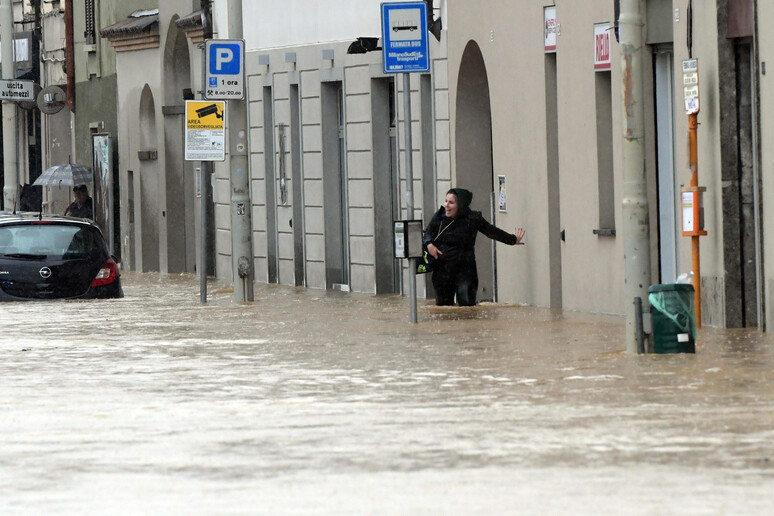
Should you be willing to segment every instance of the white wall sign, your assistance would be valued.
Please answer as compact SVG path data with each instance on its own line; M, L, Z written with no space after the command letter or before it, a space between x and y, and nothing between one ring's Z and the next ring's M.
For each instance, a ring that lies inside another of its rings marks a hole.
M0 99L8 101L35 101L34 89L34 85L33 81L19 80L0 80Z
M604 22L595 24L594 25L594 69L597 71L606 71L611 69L611 60L610 27L610 22Z
M693 205L694 199L693 192L682 192L681 196L682 204L682 232L694 232L694 209Z
M404 258L406 254L405 251L405 226L404 221L394 221L394 256L397 258Z
M554 5L549 7L544 7L544 37L545 41L544 46L546 53L555 53L556 49L557 37L556 8Z
M691 115L699 112L699 88L698 59L683 60L683 75L684 95L686 114Z
M498 201L498 210L501 212L507 212L507 203L506 180L506 176L502 175L498 175L498 186L499 190Z

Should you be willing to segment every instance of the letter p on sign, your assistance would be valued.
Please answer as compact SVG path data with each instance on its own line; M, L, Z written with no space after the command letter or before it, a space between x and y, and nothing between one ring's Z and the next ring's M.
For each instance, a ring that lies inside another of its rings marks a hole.
M208 73L219 75L236 75L241 73L240 66L240 50L238 45L230 43L212 43L209 48L210 53L209 58L210 69Z
M228 48L216 48L216 57L215 61L216 67L216 71L221 72L223 71L224 66L233 61L233 51Z

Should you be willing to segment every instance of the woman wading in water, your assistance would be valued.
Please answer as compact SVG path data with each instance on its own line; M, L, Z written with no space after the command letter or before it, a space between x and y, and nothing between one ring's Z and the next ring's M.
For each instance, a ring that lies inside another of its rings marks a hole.
M457 304L461 306L472 306L476 304L478 281L474 247L478 231L490 238L508 245L524 245L525 230L517 227L514 233L509 233L487 222L479 211L472 211L469 207L472 200L472 193L465 189L453 188L447 192L445 203L435 214L424 232L423 241L428 251L436 260L432 274L432 282L435 289L437 305L454 305L456 295Z

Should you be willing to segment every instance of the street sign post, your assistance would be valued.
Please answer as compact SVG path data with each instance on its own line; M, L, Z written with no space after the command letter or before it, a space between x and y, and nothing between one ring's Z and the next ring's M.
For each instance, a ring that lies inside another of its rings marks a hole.
M406 184L406 207L408 219L414 219L413 169L412 154L410 73L430 72L430 60L429 55L427 5L425 1L419 2L381 3L382 40L384 73L403 73L403 89ZM417 323L416 268L413 261L409 261L410 323Z
M428 72L430 70L429 61L427 19L427 4L423 2L402 2L398 3L381 3L382 15L382 40L384 73Z
M698 114L700 110L698 59L689 59L682 61L685 109L688 116L689 138L689 166L691 173L690 187L684 187L681 191L681 196L683 208L683 236L690 236L692 241L692 266L697 326L701 329L701 306L700 237L707 235L703 223L704 219L702 195L706 188L698 185Z
M34 81L18 80L10 80L0 79L0 100L25 102L35 101L34 85Z
M205 98L211 100L241 100L245 98L244 77L244 40L218 40L210 39L205 41L205 83L204 88Z

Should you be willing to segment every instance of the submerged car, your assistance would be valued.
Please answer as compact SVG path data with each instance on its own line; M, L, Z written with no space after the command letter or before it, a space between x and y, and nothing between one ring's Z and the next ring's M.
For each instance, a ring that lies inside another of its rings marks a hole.
M114 298L123 297L118 267L98 226L89 220L37 214L5 214L0 214L0 301L31 300Z

